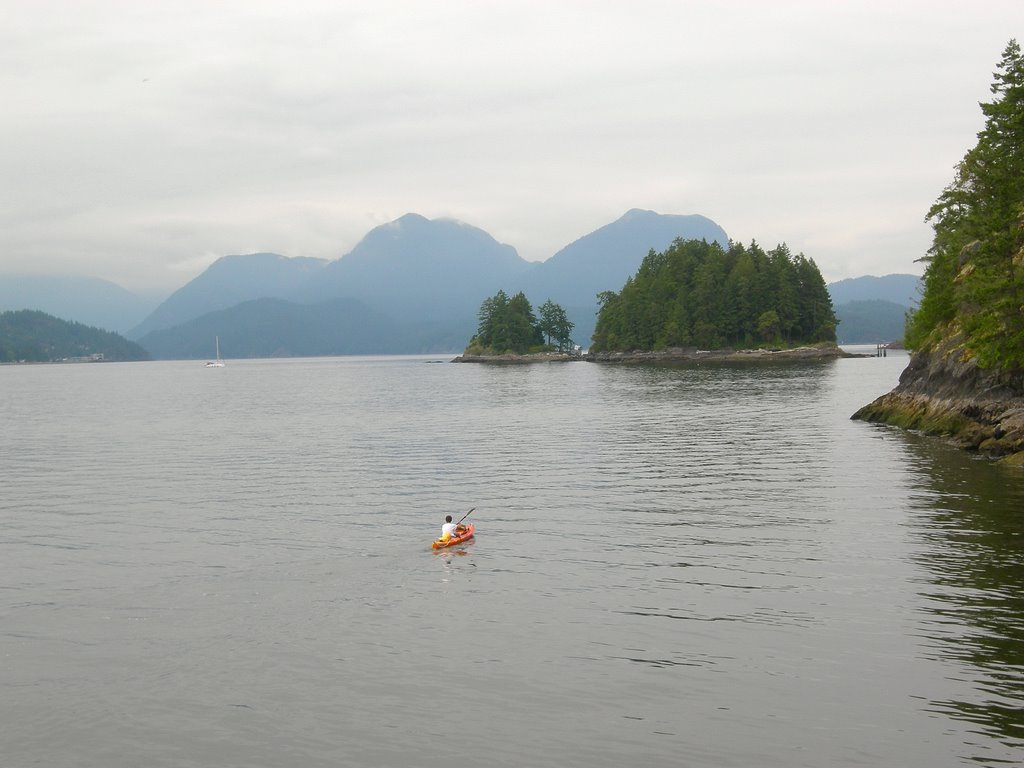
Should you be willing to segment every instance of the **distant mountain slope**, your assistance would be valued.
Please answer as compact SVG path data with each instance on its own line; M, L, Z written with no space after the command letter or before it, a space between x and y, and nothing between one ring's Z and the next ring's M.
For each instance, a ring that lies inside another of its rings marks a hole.
M299 304L278 299L264 298L241 303L233 307L206 314L175 327L151 332L138 341L156 359L204 359L213 357L214 338L219 337L221 358L282 357L395 353L403 351L404 336L391 319L355 300L342 298L315 304Z
M339 295L356 298L400 320L418 319L424 317L449 319L464 315L468 309L474 317L481 301L529 269L530 263L521 258L513 247L498 242L485 231L458 221L447 219L430 219L411 213L370 231L349 254L329 264L322 274L302 292L301 297L309 302Z
M882 277L866 276L845 279L829 284L828 287L834 307L852 301L883 300L909 307L917 305L920 294L921 277L909 274L891 274Z
M876 300L852 301L836 306L835 310L839 323L837 330L837 339L840 344L869 344L902 341L904 335L905 317L908 310L908 306L885 300Z
M136 295L111 282L97 278L81 277L27 275L0 275L0 310L38 310L64 320L122 333L140 322L155 307L155 301Z
M292 299L328 264L326 260L304 257L290 258L271 253L222 256L200 275L175 292L144 320L128 332L129 338L140 339L155 330L173 327L216 310L229 308L243 302L260 298Z
M0 311L0 362L43 362L98 356L107 361L146 360L148 356L143 348L114 333L75 322L69 322L37 310Z
M179 355L205 357L210 351L188 350L185 340L171 343L170 336L193 333L182 324L254 298L276 298L298 303L313 304L337 298L357 300L392 323L385 333L371 334L386 346L371 351L432 352L461 350L475 331L478 311L483 300L502 289L510 293L523 289L537 306L549 297L564 307L577 327L573 337L584 346L588 344L597 310L596 295L601 290L619 290L651 248L664 249L678 237L714 240L727 244L727 235L717 224L702 216L661 215L650 211L634 210L561 250L547 262L535 265L522 259L512 246L501 244L481 229L450 219L431 220L413 213L371 230L350 253L335 261L288 259L272 254L224 257L176 293L132 332L157 356ZM400 348L395 348L387 333L397 333ZM225 334L211 327L207 336L219 335L225 344ZM151 335L162 328L175 332L165 336ZM196 341L206 350L210 342L200 336Z

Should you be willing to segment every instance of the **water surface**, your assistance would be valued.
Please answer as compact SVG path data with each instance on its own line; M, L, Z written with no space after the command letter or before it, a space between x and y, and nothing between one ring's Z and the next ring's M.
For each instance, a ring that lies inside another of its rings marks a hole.
M190 362L0 367L0 746L8 766L657 766L950 766L1024 761L1024 476L918 436L849 420L852 411L895 386L905 356L766 366L638 367L578 363L509 367L439 364L434 357L231 361L221 370ZM471 545L438 554L428 548L446 512L458 516L473 506L478 537Z

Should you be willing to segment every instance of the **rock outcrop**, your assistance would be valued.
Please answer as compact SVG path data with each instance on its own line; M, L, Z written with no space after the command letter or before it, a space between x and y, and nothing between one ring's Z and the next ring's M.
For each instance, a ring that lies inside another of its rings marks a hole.
M851 418L873 422L890 424L948 438L957 445L993 457L1002 457L1010 463L1024 464L1024 373L998 372L979 368L974 358L965 350L959 337L952 337L933 350L915 352L895 389L858 410Z
M516 354L512 353L495 355L463 354L455 358L450 362L459 363L513 364L578 361L584 359L580 354L569 352L543 352L542 353Z

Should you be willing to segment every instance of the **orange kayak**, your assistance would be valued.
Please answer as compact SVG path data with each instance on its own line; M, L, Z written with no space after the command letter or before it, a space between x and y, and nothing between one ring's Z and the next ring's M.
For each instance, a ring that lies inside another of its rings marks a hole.
M475 526L471 523L466 526L464 531L445 542L440 539L433 541L431 545L433 549L438 549L453 546L467 541L473 538Z

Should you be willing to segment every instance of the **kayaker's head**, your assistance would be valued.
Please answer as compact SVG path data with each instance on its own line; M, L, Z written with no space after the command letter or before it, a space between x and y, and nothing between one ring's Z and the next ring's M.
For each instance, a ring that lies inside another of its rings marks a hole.
M447 515L445 518L445 522L448 523L452 522L452 517L451 515Z

